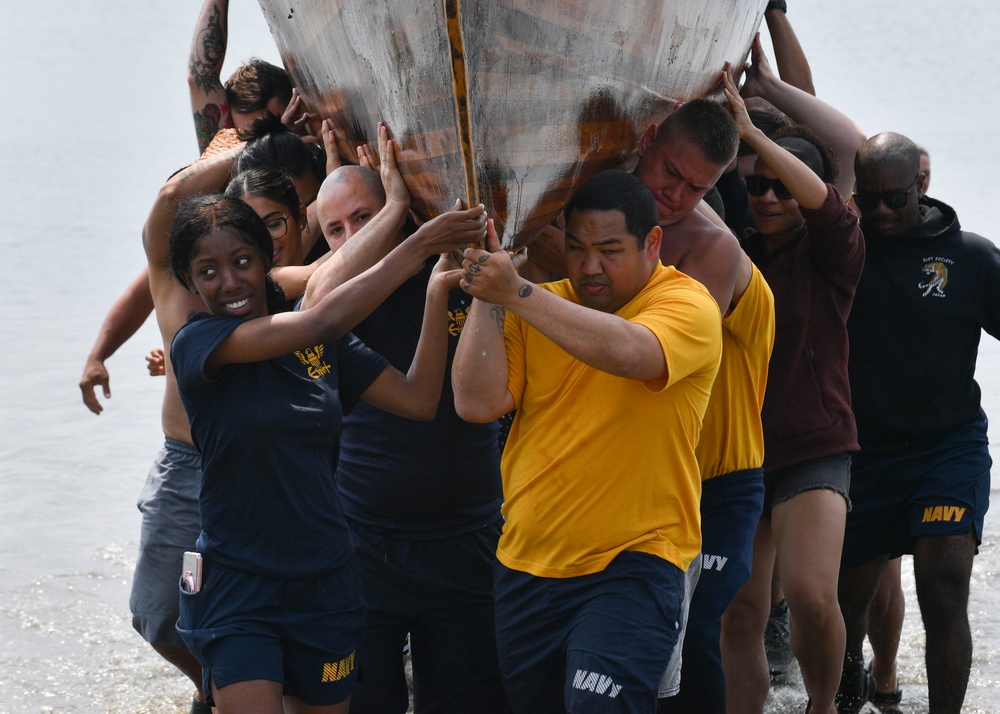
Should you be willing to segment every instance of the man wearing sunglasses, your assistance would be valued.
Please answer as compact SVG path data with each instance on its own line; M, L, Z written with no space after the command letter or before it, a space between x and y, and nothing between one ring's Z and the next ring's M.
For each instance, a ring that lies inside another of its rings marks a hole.
M861 145L855 163L857 182L853 202L859 209L868 250L849 323L851 388L861 450L853 459L850 495L854 509L848 514L839 593L847 630L845 669L863 664L862 648L869 606L887 559L912 553L918 597L926 634L926 659L930 711L945 713L961 711L971 667L972 644L967 612L971 567L981 538L990 485L990 460L985 416L980 405L980 390L973 377L982 329L1000 339L1000 250L985 238L962 230L954 210L943 202L920 195L924 182L917 145L902 135L883 132Z

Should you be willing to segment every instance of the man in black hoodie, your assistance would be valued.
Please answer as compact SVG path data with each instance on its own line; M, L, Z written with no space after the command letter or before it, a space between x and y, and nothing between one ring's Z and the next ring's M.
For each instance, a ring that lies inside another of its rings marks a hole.
M862 646L866 630L868 608L887 558L912 553L918 598L926 634L926 658L930 711L959 713L970 676L972 645L967 610L972 561L981 539L990 486L990 466L985 416L974 376L981 329L1000 339L1000 249L980 236L962 231L953 208L921 194L926 175L920 172L919 147L903 135L883 132L860 147L855 162L857 184L853 200L860 211L868 252L849 323L850 351L849 370L861 452L854 456L850 493L853 509L848 515L839 593L847 630L847 648L838 706L840 712L857 712L875 694L863 662ZM893 711L899 696L879 695L876 702Z

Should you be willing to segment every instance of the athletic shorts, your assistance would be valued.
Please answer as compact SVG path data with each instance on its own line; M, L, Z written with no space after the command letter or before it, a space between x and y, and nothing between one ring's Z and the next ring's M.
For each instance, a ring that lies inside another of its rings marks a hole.
M177 583L181 573L183 552L194 550L200 531L200 518L198 504L201 474L201 455L192 445L166 437L164 446L154 462L136 504L142 515L139 550L129 602L133 626L147 642L183 648L184 644L176 631L179 608Z
M831 490L841 495L847 503L848 512L853 507L849 496L851 480L851 455L847 453L840 453L806 461L790 466L764 472L765 489L763 515L770 520L773 507L802 493L813 490Z
M748 579L751 571L754 537L763 506L764 486L762 469L756 468L733 472L708 479L703 482L701 499L702 553L699 560L700 566L693 597L685 611L683 634L670 664L684 665L675 672L669 668L660 686L660 697L671 697L665 711L725 711L725 682L721 658L721 619L735 595Z
M364 630L365 610L360 580L353 561L326 575L313 578L287 579L266 577L224 567L206 558L203 563L203 588L196 594L181 590L179 577L175 579L175 597L179 592L181 613L177 628L186 645L202 665L204 694L211 705L211 682L219 689L239 681L265 680L284 683L284 694L296 697L309 706L330 706L349 697L357 677L356 652Z
M493 590L493 572L497 544L502 528L502 519L467 533L434 539L410 540L348 519L354 539L356 562L367 601L367 621L362 645L358 653L358 683L352 695L351 713L404 714L410 702L402 655L409 634L414 688L414 711L418 714L441 712L474 712L486 714L510 712L501 679L497 655Z
M989 503L991 458L989 453L985 415L980 411L980 419L942 434L901 445L867 449L855 455L852 471L851 498L855 506L847 518L842 564L850 567L862 565L886 554L891 558L913 552L912 542L915 537L934 535L962 535L973 529L977 546L981 543L984 519Z
M683 657L683 644L688 628L689 617L692 600L702 571L702 556L700 552L689 566L684 575L684 588L681 617L681 627L678 637L678 641L674 648L666 669L659 683L657 695L660 699L676 696L680 689Z
M679 637L685 573L666 560L641 552L622 552L602 572L570 578L541 578L497 564L495 586L498 649L501 671L510 702L516 712L571 712L582 714L597 712L655 712L657 687Z

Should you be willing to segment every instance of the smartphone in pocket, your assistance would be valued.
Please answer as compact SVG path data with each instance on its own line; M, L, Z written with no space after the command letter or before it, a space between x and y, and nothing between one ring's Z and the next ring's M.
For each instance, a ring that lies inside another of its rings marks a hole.
M202 555L197 552L188 551L183 553L181 586L184 592L191 593L196 593L200 591L202 586Z

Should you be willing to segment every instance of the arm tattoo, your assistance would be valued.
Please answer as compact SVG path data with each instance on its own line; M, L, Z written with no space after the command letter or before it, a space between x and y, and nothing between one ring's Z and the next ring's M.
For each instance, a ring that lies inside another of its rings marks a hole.
M218 131L223 128L220 124L224 108L228 114L228 107L224 105L220 108L218 104L206 104L202 112L195 112L194 117L195 127L200 151L204 152Z
M221 163L233 160L242 150L242 144L238 147L216 154L209 158L196 161L176 174L176 179L180 184L193 176L203 172Z
M518 294L520 298L525 298L529 297L532 293L533 287L529 284L525 284L519 289Z
M490 309L490 314L495 319L501 338L504 334L505 324L505 317L506 309L497 305L493 305Z
M214 12L208 19L206 26L200 30L195 40L190 59L189 70L196 87L207 94L222 87L219 77L219 72L226 48L226 29L220 21L220 12L218 6L213 7Z

